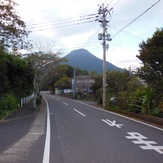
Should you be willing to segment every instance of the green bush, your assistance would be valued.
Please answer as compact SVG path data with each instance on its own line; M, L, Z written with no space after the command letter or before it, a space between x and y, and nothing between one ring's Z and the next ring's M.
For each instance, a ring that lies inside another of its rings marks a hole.
M151 112L152 116L159 116L160 112L158 108L156 107L152 109L152 114Z
M18 108L18 103L17 99L13 94L9 93L10 94L6 94L3 98L0 99L0 118L3 118L4 117L11 112L12 112L18 109L19 107Z

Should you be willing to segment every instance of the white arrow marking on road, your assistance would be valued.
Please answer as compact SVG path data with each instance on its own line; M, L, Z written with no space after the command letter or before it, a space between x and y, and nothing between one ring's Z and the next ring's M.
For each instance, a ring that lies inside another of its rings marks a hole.
M120 127L124 125L122 124L116 124L116 121L115 120L111 121L107 119L106 120L102 119L101 121L102 121L109 125L109 126L114 127L114 126L118 128L122 128Z

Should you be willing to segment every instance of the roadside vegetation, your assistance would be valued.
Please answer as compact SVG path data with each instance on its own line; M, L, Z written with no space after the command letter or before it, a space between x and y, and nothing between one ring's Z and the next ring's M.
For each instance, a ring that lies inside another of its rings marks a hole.
M136 56L142 61L142 66L139 68L135 68L135 71L128 70L121 72L111 71L107 72L107 110L118 110L127 112L131 112L146 115L151 115L161 117L163 117L163 29L157 29L151 38L148 38L146 42L142 41L139 46L139 55ZM96 76L95 79L96 81L93 87L96 98L98 103L102 103L102 76Z
M16 110L20 107L20 99L28 96L34 94L33 106L36 108L36 104L40 102L40 92L42 84L46 75L50 69L58 64L62 60L57 53L53 53L46 49L42 47L45 45L37 46L31 45L29 41L27 41L28 35L31 33L28 31L24 22L18 14L15 8L17 4L12 0L2 0L0 3L0 119L3 118L10 113ZM24 49L30 53L22 57L19 50ZM34 48L36 51L32 52Z
M20 104L20 99L29 95L32 94L33 88L33 70L31 67L30 63L24 59L20 59L19 57L9 54L1 50L0 53L0 118L5 116L11 112L14 111L19 108Z
M30 47L31 46L29 42L24 39L28 37L29 32L26 28L25 24L21 19L17 13L15 9L16 4L14 1L10 0L6 1L7 0L4 0L0 1L0 118L4 117L11 112L14 111L19 108L19 99L24 96L25 96L30 93L31 93L33 77L33 69L31 69L31 64L24 59L21 59L17 56L16 56L12 54L17 54L17 50L20 49L26 49Z

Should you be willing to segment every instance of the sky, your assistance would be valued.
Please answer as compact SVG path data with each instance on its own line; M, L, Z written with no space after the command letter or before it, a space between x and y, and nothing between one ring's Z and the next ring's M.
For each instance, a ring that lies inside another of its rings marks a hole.
M98 58L103 59L103 50L100 39L98 41L98 33L102 33L102 28L100 22L94 21L100 5L104 3L105 7L109 10L113 8L107 16L108 23L107 32L111 35L112 41L108 41L109 47L106 53L106 60L111 63L121 68L129 69L129 67L135 68L141 66L141 61L135 56L139 54L139 44L143 41L145 41L153 35L157 28L163 28L163 21L162 17L163 13L163 0L93 0L13 0L20 5L16 9L21 18L27 24L27 29L31 31L29 38L35 46L44 48L55 51L62 51L63 56L74 50L82 48L86 49ZM158 3L154 5L157 1Z

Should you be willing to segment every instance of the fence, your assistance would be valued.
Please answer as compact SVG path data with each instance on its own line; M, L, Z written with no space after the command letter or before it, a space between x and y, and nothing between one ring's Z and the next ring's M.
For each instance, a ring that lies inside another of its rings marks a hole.
M29 102L32 98L33 100L34 94L34 93L31 95L21 99L20 103L22 103L20 105L22 106Z

